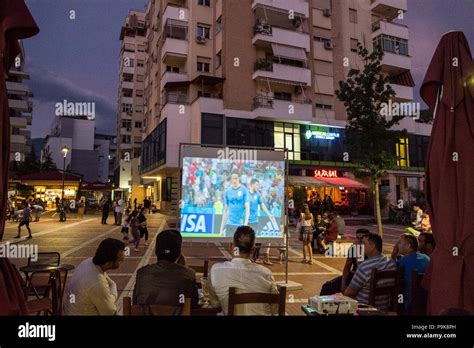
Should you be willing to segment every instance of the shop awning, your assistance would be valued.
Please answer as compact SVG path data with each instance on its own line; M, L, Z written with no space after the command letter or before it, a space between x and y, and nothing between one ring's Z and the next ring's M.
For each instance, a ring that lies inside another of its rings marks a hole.
M299 176L289 176L288 179L290 185L311 186L319 187L328 186L325 182L318 180L313 177Z
M283 58L294 59L300 61L306 61L307 59L306 53L304 49L273 43L272 44L272 48L274 56Z
M346 188L367 189L367 185L364 184L352 179L344 177L332 178L324 178L320 177L322 178L318 178L318 180L322 181L326 184L322 186L328 186L328 184L331 186L335 186L339 187L342 186Z

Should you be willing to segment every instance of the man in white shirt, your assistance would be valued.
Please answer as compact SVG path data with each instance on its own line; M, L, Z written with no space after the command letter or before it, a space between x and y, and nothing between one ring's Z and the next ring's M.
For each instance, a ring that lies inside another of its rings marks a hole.
M228 311L229 288L233 287L237 288L237 293L271 293L278 294L278 290L273 276L271 271L263 266L253 263L251 259L255 249L255 232L250 226L239 226L235 232L232 246L233 260L214 264L210 271L208 285L211 305L215 308L221 307L224 315L227 315ZM244 304L236 306L235 311L236 315L277 315L279 306L267 304Z
M72 277L68 282L63 301L63 315L70 315L82 316L91 315L115 315L117 311L116 301L118 297L117 287L115 282L105 273L110 270L118 269L121 263L124 259L124 253L125 245L122 241L115 239L109 238L102 241L97 249L94 257L82 261L76 268Z

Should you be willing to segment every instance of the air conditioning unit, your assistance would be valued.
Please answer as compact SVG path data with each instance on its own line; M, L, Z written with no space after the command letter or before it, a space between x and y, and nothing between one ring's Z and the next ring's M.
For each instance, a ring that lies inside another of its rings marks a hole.
M328 50L332 50L333 49L333 45L331 41L324 41L324 48Z
M296 28L300 27L302 23L302 19L299 17L295 17L292 21L292 25Z
M200 44L204 44L206 42L206 38L202 36L197 36L196 38L196 42Z
M380 21L376 21L378 22L372 23L372 32L374 32L380 29Z
M326 17L330 17L331 15L331 10L329 9L324 9L323 11L323 15Z

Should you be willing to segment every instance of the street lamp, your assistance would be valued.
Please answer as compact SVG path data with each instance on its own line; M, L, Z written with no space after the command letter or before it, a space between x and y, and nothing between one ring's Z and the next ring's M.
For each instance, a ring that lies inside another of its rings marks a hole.
M66 158L69 151L69 149L67 146L63 146L61 150L61 151L63 154L63 164L62 183L62 189L61 204L63 204L64 197L65 181L65 176L66 162Z

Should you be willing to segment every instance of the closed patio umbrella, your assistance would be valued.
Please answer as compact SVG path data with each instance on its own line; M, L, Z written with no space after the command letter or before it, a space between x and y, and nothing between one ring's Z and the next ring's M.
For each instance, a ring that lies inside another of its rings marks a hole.
M436 315L446 308L463 308L474 313L474 100L474 67L469 46L463 32L455 31L444 34L435 51L419 93L435 116L427 155L425 191L436 247L426 274L425 285L429 292L428 314Z
M1 0L0 3L0 240L2 240L4 232L5 214L7 204L8 184L8 172L10 152L10 124L8 108L8 100L5 81L9 70L20 51L18 40L32 36L40 32L23 0Z

